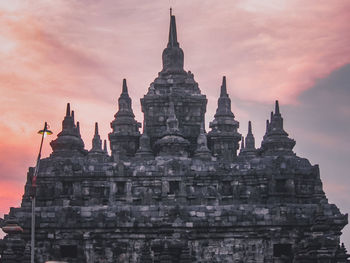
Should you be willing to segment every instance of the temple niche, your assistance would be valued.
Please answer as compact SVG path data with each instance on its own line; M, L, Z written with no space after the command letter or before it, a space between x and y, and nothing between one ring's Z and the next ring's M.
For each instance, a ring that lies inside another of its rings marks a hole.
M92 148L87 151L80 135L80 128L69 103L62 124L62 130L51 143L52 152L49 157L42 159L37 179L36 213L35 262L60 261L73 263L117 262L168 263L211 262L260 263L272 262L315 263L342 263L349 262L346 248L340 242L341 231L348 222L348 216L340 212L336 205L329 203L323 190L318 165L311 165L307 159L297 156L293 150L295 142L284 129L282 111L277 100L266 126L266 131L260 147L254 138L253 123L248 122L248 133L243 137L239 132L239 124L232 110L225 76L218 78L218 101L215 116L210 116L209 132L205 131L206 96L202 94L192 72L184 70L184 55L177 38L175 15L171 14L168 43L162 54L163 67L141 100L142 111L144 115L143 126L135 118L126 78L124 79L118 103L118 110L111 123L111 131L108 136L111 155L107 151L107 141L102 142L97 123L92 138ZM20 207L12 208L0 223L6 235L0 242L1 263L30 262L31 208L30 192L34 168L28 170L25 190Z

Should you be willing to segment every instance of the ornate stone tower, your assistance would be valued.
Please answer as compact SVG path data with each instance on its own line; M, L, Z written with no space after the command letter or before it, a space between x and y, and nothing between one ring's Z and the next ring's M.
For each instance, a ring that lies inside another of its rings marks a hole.
M59 156L67 156L86 155L87 151L84 148L84 143L81 137L80 132L79 121L75 125L74 115L74 111L70 111L70 105L68 102L66 110L66 115L62 123L62 130L57 136L56 140L51 141L50 145L51 145L53 151L52 155Z
M102 141L99 134L98 129L98 124L96 121L95 126L95 131L94 136L92 140L92 149L89 151L92 152L102 153L104 152L102 148Z
M198 84L194 79L193 73L184 71L184 54L178 43L177 37L175 17L170 13L170 26L168 43L162 54L163 68L156 79L151 83L147 94L141 100L142 110L144 114L144 118L147 124L146 130L151 142L152 149L154 149L155 142L162 137L167 128L167 120L170 114L169 109L170 100L173 100L175 113L179 123L179 130L190 143L189 151L192 156L196 148L196 143L200 130L201 124L204 120L204 115L206 111L206 107L207 101L206 96L201 94Z
M267 122L266 134L264 136L261 146L262 150L265 155L289 155L294 154L292 150L295 145L295 141L288 137L288 133L284 131L283 126L283 119L280 113L278 101L276 99L275 106L275 113L271 113L271 117L270 122Z
M133 157L139 147L139 139L140 135L139 130L141 124L135 120L135 116L132 109L132 101L128 93L128 87L127 89L126 79L123 79L123 83L122 92L118 100L119 111L114 115L115 119L111 123L111 127L113 131L109 134L110 146L114 160L120 159L124 159L127 157Z
M209 125L212 130L208 133L208 137L209 147L214 155L223 160L232 161L234 157L236 157L239 146L239 142L241 139L241 135L236 131L239 127L239 122L235 120L235 117L231 110L231 101L227 93L226 81L226 77L224 75L222 82L220 96L218 100L218 105L214 119Z
M244 139L242 136L242 141L240 153L239 155L241 156L248 157L253 157L257 156L257 150L255 147L255 140L254 136L252 132L252 125L250 120L248 123L248 132L245 138L245 146L244 143Z
M98 128L98 124L96 121L95 126L95 130L94 135L92 141L92 147L88 154L88 157L90 161L99 162L103 162L107 160L108 158L106 146L106 141L104 141L104 150L102 147L102 141L99 134Z

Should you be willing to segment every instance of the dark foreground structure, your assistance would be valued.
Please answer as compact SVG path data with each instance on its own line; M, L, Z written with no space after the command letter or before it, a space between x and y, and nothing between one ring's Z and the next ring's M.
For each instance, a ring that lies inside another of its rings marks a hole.
M51 260L57 260L73 263L116 262L168 263L203 262L238 262L245 263L260 262L329 263L349 262L345 247L339 244L341 231L348 221L335 205L329 203L322 189L318 166L310 164L307 159L298 157L292 150L295 144L283 128L283 120L276 100L275 108L266 124L266 131L260 148L256 148L251 123L244 141L238 132L239 124L231 110L231 101L227 93L225 77L223 78L217 110L207 134L204 127L207 99L200 91L192 73L183 70L184 54L177 41L175 17L171 16L169 42L162 55L163 67L141 101L144 116L143 133L138 132L142 125L135 120L126 82L123 81L122 92L118 101L119 108L111 125L112 130L109 136L111 156L107 154L106 140L103 148L96 124L91 151L86 150L69 104L62 125L62 130L51 144L53 151L49 158L42 159L37 180L36 235L36 262L42 263ZM1 263L30 262L31 186L34 169L30 167L21 206L11 210L0 223L7 235L0 243Z

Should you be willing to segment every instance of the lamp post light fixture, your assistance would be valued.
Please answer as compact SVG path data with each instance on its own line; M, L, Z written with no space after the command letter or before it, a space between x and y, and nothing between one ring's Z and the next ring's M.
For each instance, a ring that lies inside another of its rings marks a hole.
M45 122L44 127L44 128L37 133L42 135L41 140L39 151L33 176L32 175L31 186L31 193L30 193L32 201L32 212L31 219L32 217L31 224L31 263L34 263L35 247L35 211L36 191L36 187L37 187L36 183L37 175L39 170L41 154L43 142L46 135L50 135L53 133L48 128L47 122Z

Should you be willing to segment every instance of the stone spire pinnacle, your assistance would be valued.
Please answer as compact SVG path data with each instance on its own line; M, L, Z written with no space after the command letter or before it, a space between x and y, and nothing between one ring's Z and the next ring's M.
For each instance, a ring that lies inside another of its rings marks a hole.
M228 95L227 92L226 82L226 78L227 77L223 76L222 83L220 91L220 96L218 100L218 107L216 111L215 118L221 116L229 117L233 117L234 119L234 115L231 110L231 100Z
M118 104L119 110L116 115L118 114L134 116L132 109L132 101L128 93L128 89L126 79L123 79L122 90L122 92L118 100Z
M245 138L242 136L242 141L240 153L240 156L242 156L249 159L249 158L253 158L256 156L257 152L257 151L255 147L255 139L252 132L252 125L250 120L248 123L248 132Z
M132 101L128 93L128 89L126 79L123 79L122 90L122 92L119 98L118 99L118 105L119 109L117 113L115 114L115 118L122 117L127 117L134 118L135 116L132 109Z
M67 103L66 112L66 114L62 123L62 130L73 129L75 125L74 122L74 111L71 112L70 109L70 103Z
M220 90L220 96L218 100L218 106L216 112L214 116L214 120L209 125L212 130L208 134L209 147L214 155L224 160L229 161L233 161L233 158L237 156L237 151L239 148L239 142L241 139L241 134L239 134L237 130L239 127L239 122L235 120L235 117L231 110L231 100L227 93L226 78L227 77L223 76L222 83ZM221 145L226 144L225 147ZM227 139L222 139L225 137Z
M107 146L107 140L104 140L104 142L103 151L107 154L108 153Z
M127 93L128 95L128 90L126 80L124 77L123 82L122 89L122 93Z
M170 19L169 36L168 43L167 47L179 47L179 43L177 41L177 35L176 24L175 17L176 16L172 15L172 10L170 7Z
M66 112L66 117L69 117L70 115L70 103L67 103Z
M248 131L245 142L246 145L245 146L246 149L254 149L255 151L255 139L252 132L252 125L250 120L248 123Z
M95 130L94 134L95 136L99 135L98 128L98 124L99 123L95 122Z
M220 97L228 97L226 83L226 76L223 76L221 88Z
M132 109L132 101L128 93L128 89L126 79L123 79L122 89L122 93L118 99L118 112L114 115L114 119L111 123L112 132L109 133L110 147L114 160L117 161L124 158L134 156L138 148L140 134L139 131L141 124L135 120L135 116Z
M185 75L187 74L184 70L183 68L184 64L184 54L182 49L181 49L177 40L177 34L175 16L171 14L170 13L170 18L169 35L167 47L164 50L162 55L163 65L163 69L161 73L164 77L165 75L174 74Z
M53 150L53 155L61 154L66 156L70 156L70 154L79 153L85 154L87 150L84 150L84 143L82 139L81 139L79 123L78 121L76 126L74 120L74 111L71 111L69 102L66 108L66 114L62 123L62 131L58 134L56 139L50 142L50 144Z
M279 104L278 100L276 100L275 103L275 113L276 115L280 115Z
M103 152L102 147L102 141L99 134L98 128L98 124L99 123L95 122L95 129L94 136L92 140L92 150L91 148L90 152L97 152L101 153Z
M79 136L81 136L80 133L80 123L81 122L77 121L76 129Z
M292 150L295 145L295 141L288 137L288 133L284 131L283 124L283 119L280 112L279 105L278 101L276 99L275 106L275 113L271 112L271 118L270 122L267 122L267 130L262 142L262 148L265 154L273 154L271 155L280 154L293 154Z

